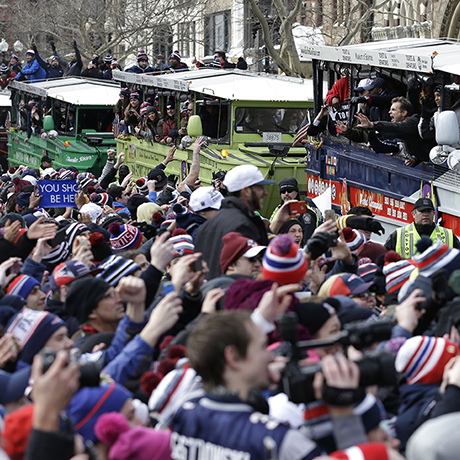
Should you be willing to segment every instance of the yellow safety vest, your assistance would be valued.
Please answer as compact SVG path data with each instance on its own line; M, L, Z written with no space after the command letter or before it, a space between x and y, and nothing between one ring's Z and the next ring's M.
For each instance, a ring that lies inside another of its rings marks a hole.
M395 251L405 258L412 258L417 252L416 244L421 238L415 227L414 223L407 226L399 228L396 231L397 238ZM434 243L441 242L452 248L453 246L453 233L451 229L447 229L437 225L430 236L430 238Z

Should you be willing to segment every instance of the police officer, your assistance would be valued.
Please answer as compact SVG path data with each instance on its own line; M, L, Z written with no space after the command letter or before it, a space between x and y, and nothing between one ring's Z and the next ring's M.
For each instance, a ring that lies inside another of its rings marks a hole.
M277 214L279 209L283 204L284 202L292 200L300 200L298 181L293 177L282 179L279 183L279 192L281 196L281 203L273 212L270 218L270 222L273 222ZM307 205L307 212L297 217L302 227L303 237L300 246L304 246L315 230L320 222L318 215L312 208Z
M434 243L441 242L451 247L460 248L460 243L457 237L453 233L451 229L447 229L434 223L434 206L432 201L428 198L420 198L415 202L412 213L414 219L413 223L395 230L389 237L384 245L387 250L393 250L400 254L403 258L411 258L417 253L416 244L423 236L428 236Z

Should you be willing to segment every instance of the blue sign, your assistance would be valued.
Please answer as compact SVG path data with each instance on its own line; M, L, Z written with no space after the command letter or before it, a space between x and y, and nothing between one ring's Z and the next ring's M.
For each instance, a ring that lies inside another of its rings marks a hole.
M39 193L42 197L40 201L40 207L76 207L75 202L75 196L78 192L78 187L75 180L65 180L61 181L53 180L40 180L38 183Z

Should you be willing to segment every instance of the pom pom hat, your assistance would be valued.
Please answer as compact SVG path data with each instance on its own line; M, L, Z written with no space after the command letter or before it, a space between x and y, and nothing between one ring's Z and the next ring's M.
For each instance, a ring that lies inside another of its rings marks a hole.
M113 412L101 415L97 421L94 428L95 433L98 439L111 446L108 456L108 460L171 460L171 455L170 439L171 433L167 430L157 430L140 426L135 427L131 429L127 420L122 414Z
M117 222L109 224L110 242L111 246L114 253L124 251L130 249L135 249L139 248L142 242L142 234L138 228L131 225L125 224L120 224Z
M394 251L389 251L385 256L385 264L383 268L383 274L385 275L386 289L388 293L393 293L399 290L409 279L410 275L415 268L415 262L409 259L402 259L401 256Z
M441 383L445 366L453 358L460 354L460 350L457 344L443 338L423 336L417 336L409 339L400 348L396 357L395 366L396 370L404 374L407 380L408 384L420 383L427 384L436 384Z
M263 278L272 280L277 282L281 285L300 282L304 277L308 267L307 261L292 238L286 234L282 234L272 239L263 257L262 270Z
M460 269L460 251L454 248L450 248L440 242L433 245L431 239L423 237L417 244L417 247L420 251L422 253L414 257L414 261L415 261L419 270L419 274L426 277L430 277L440 270L445 270L448 277L455 269ZM431 243L424 248L423 248L422 244L427 240Z
M361 247L362 247L365 242L363 234L357 230L352 229L349 227L345 227L342 231L345 241L350 250L352 254L356 254Z

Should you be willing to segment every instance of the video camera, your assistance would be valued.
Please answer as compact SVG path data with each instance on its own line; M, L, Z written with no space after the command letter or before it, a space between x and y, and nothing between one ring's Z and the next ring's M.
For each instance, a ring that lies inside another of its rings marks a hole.
M346 325L344 330L332 339L328 340L314 340L297 342L297 327L298 319L296 313L290 312L282 316L278 322L279 329L284 341L289 343L290 349L287 354L288 360L281 381L281 389L295 404L313 402L315 398L313 387L313 380L316 373L321 371L321 363L311 366L299 367L298 361L303 358L302 351L315 348L341 344L345 346L352 345L359 350L366 348L374 343L391 338L392 322L387 320L379 320L372 322L358 322ZM360 372L360 388L372 385L389 386L396 384L396 371L394 365L394 356L388 352L366 352L363 359L356 362Z

